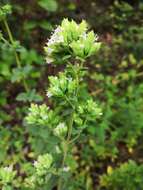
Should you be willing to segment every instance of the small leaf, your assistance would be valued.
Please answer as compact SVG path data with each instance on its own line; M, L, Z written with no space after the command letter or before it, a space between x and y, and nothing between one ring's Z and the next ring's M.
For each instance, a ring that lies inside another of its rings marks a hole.
M47 20L43 20L43 21L39 23L39 26L43 29L50 31L54 30L53 29L53 28L51 23L46 21Z
M40 7L46 10L51 12L55 12L57 10L58 6L56 1L54 0L39 0L38 4L39 4Z
M16 82L20 82L22 79L27 77L30 73L32 69L32 66L30 65L28 65L22 68L17 68L13 69L12 73L11 82L14 82L12 83Z
M16 98L16 100L26 102L40 102L44 99L38 94L37 94L35 89L32 90L28 92L20 93Z

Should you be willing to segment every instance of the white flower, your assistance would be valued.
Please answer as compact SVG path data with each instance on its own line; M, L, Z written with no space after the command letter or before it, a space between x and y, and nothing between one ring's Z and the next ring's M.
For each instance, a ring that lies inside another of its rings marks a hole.
M46 62L49 64L54 61L52 58L48 57L46 57Z
M73 80L71 79L73 78L69 77L66 79L70 82Z
M80 44L80 48L84 48L84 44Z
M8 166L10 167L4 167L4 170L8 172L11 172L13 170L12 166Z
M62 30L63 29L59 26L55 29L54 34L60 33Z
M85 32L80 36L85 40L87 38L87 34Z
M36 167L38 163L37 161L34 161L33 165Z
M95 34L95 41L99 40L97 39L99 38L97 34Z
M57 146L55 147L56 153L61 153L61 151L59 147L60 146Z
M53 52L53 49L49 47L47 49L47 53L50 54Z
M60 129L64 129L65 127L65 123L59 123L59 125L57 127Z
M70 169L70 167L63 167L63 171L66 172L68 172Z
M58 26L55 30L48 42L47 45L48 46L54 45L54 44L63 42L64 40L63 36L59 33L62 31L60 26Z
M48 98L52 97L52 93L48 91L47 90L47 94L46 94Z

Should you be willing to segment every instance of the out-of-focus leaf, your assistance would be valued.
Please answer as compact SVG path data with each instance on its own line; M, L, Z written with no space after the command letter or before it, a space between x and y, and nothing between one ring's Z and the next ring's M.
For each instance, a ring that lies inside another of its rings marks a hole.
M26 102L40 102L44 99L38 94L37 94L35 89L32 90L28 92L20 93L16 98L16 100Z
M57 10L58 6L57 2L54 0L39 0L38 3L40 7L48 11L53 12Z

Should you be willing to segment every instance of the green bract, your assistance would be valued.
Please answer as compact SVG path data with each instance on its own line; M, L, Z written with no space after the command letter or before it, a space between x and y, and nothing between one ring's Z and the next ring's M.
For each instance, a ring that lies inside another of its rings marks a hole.
M78 24L74 21L69 21L68 19L64 19L61 24L61 25L57 27L53 33L53 34L46 45L45 49L46 55L46 59L47 63L51 63L52 62L57 63L61 63L66 60L70 58L74 58L83 60L88 57L96 53L99 49L101 45L101 43L97 41L97 37L94 33L93 31L89 32L88 31L87 22L83 21L79 24Z

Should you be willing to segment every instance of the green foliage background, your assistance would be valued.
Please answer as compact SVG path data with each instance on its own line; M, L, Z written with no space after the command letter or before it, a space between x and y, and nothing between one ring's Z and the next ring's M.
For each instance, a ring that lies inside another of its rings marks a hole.
M76 20L78 22L85 18L89 24L90 28L94 29L102 43L101 51L86 62L89 67L89 71L87 77L89 91L97 100L103 111L103 117L97 121L96 126L88 126L82 137L84 143L77 142L77 146L73 149L74 160L73 167L76 167L75 184L71 184L71 190L92 190L97 189L124 190L138 190L143 189L143 179L141 178L143 170L143 156L142 152L143 148L142 142L143 134L143 52L143 1L93 0L75 1L65 0L29 0L25 1L17 0L1 0L0 4L3 5L10 3L12 7L12 14L8 16L8 22L12 32L15 41L12 47L0 40L0 162L1 166L6 166L12 163L19 174L16 182L18 190L25 176L25 172L31 172L30 163L40 154L45 153L46 139L38 137L39 133L33 129L27 127L23 120L24 117L27 113L28 107L31 102L46 102L48 106L52 106L45 94L45 90L48 86L48 76L54 74L63 69L60 65L57 69L50 65L45 64L43 48L49 36L54 28L66 17ZM16 63L14 54L16 50L18 52L21 62L20 68ZM6 39L8 39L4 24L1 22L0 27L3 32ZM129 178L125 182L124 178Z

